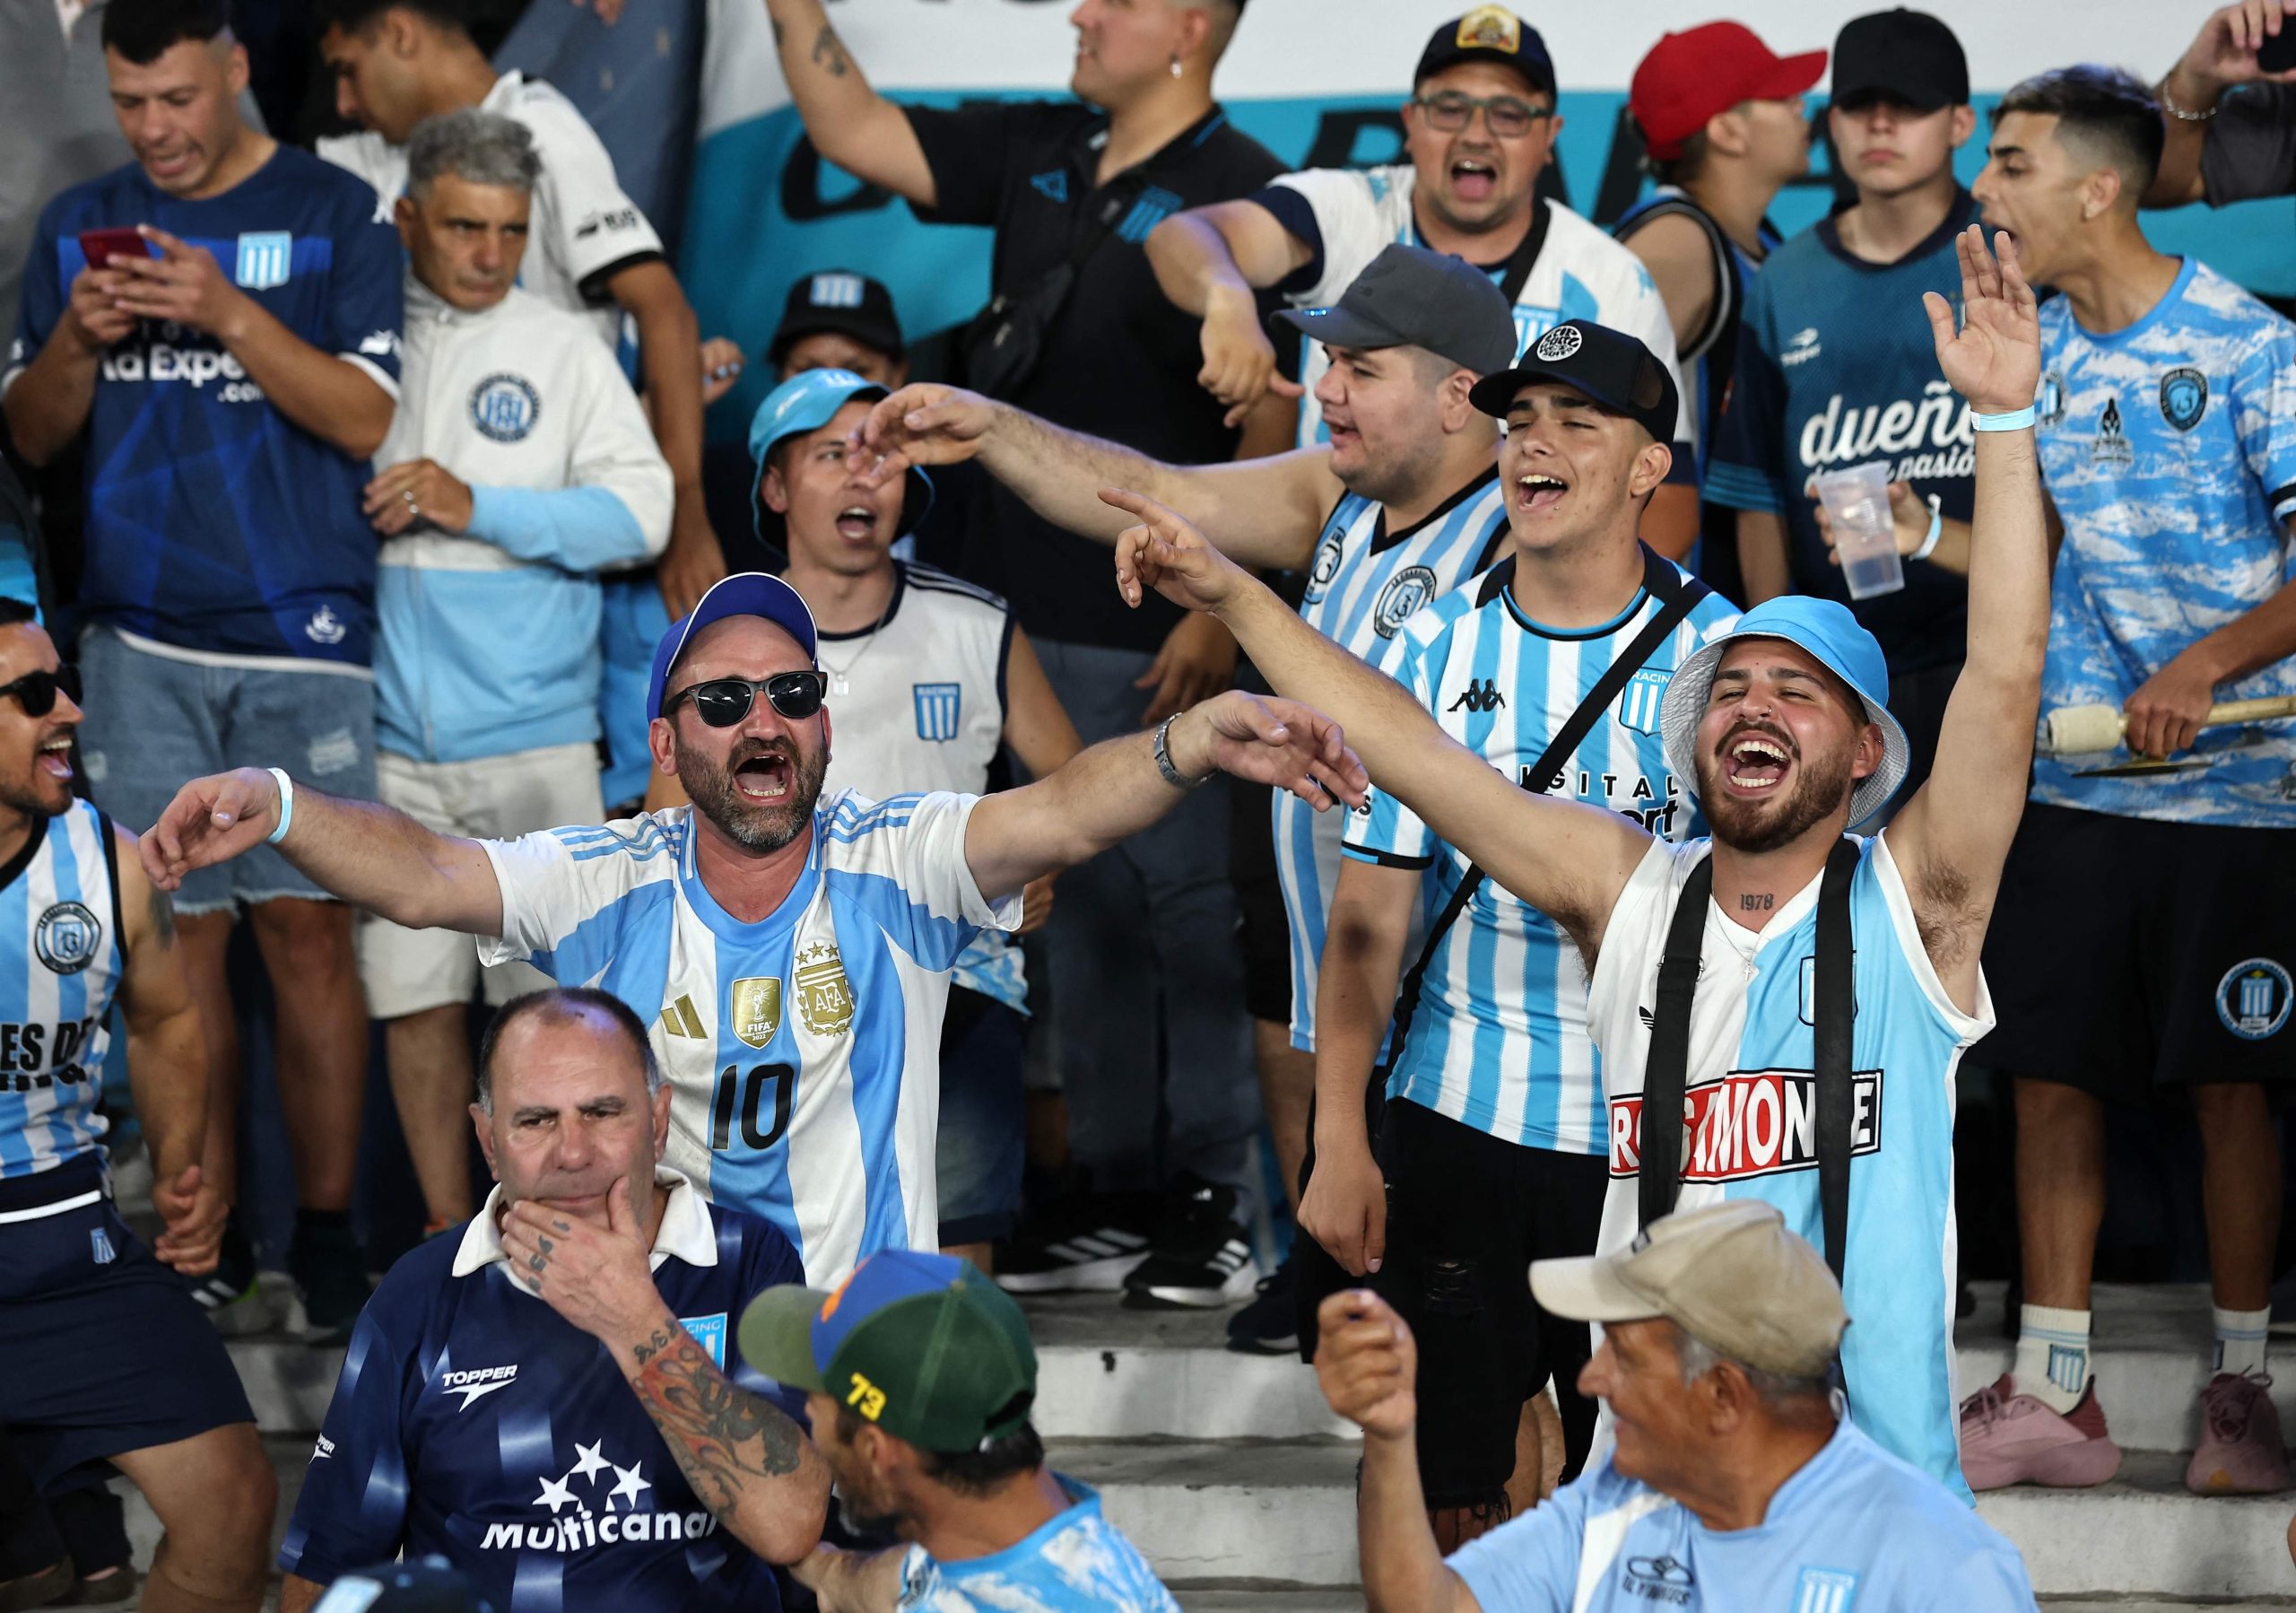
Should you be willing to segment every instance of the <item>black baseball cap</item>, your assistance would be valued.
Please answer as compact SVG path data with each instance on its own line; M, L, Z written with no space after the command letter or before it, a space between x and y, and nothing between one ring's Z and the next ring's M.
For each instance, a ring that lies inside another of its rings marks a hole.
M791 345L803 336L824 331L835 332L896 359L902 356L906 348L890 291L883 283L849 270L834 269L803 276L790 288L781 321L767 350L768 362L778 368Z
M1350 283L1336 304L1328 307L1280 310L1274 318L1320 343L1343 347L1370 350L1404 346L1422 347L1482 376L1505 365L1513 355L1516 335L1512 310L1504 294L1487 275L1455 256L1398 243L1387 246Z
M1585 320L1571 319L1552 327L1509 369L1484 376L1469 394L1474 407L1503 420L1522 387L1542 383L1560 384L1579 392L1608 412L1636 421L1657 442L1672 445L1678 425L1679 397L1672 373L1637 336Z
M1970 91L1967 60L1960 41L1944 22L1931 14L1901 7L1852 19L1841 28L1833 48L1830 103L1847 109L1884 96L1926 112L1970 103Z
M1538 31L1504 6L1485 4L1440 25L1432 35L1417 65L1413 82L1415 86L1461 60L1492 60L1518 70L1532 89L1553 97L1557 94L1554 66Z

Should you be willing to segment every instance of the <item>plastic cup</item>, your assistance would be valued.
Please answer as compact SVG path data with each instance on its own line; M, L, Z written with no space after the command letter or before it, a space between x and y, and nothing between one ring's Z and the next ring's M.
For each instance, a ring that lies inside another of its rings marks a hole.
M1818 495L1828 515L1848 593L1852 600L1863 600L1904 588L1903 568L1890 507L1888 467L1877 462L1819 475L1814 480Z

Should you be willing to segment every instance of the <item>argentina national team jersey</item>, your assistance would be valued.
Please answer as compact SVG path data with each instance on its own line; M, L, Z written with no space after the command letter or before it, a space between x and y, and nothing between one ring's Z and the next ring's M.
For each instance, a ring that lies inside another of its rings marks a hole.
M1854 954L1853 1129L1843 1297L1851 1321L1841 1351L1853 1420L1884 1449L1966 1495L1960 1470L1951 1330L1956 1299L1952 1138L1955 1071L1963 1051L1993 1026L1992 1005L1981 981L1974 1016L1953 1004L1922 945L1906 886L1884 835L1864 841L1849 895ZM1709 904L1690 1030L1681 1210L1746 1197L1778 1205L1789 1229L1823 1248L1814 1123L1813 1005L1817 880L1814 876L1756 933ZM1681 888L1710 841L1652 845L1612 909L1589 990L1589 1024L1605 1059L1611 1168L1598 1251L1626 1249L1638 1232L1641 1098L1664 938Z
M1504 492L1494 466L1412 527L1390 533L1383 505L1352 493L1343 494L1327 518L1314 554L1300 614L1317 631L1375 667L1383 665L1404 626L1417 613L1491 564L1507 531ZM1316 993L1346 813L1318 812L1288 792L1278 790L1272 807L1274 841L1290 939L1292 1046L1314 1050Z
M942 793L872 800L835 790L817 804L806 866L776 911L753 924L737 922L708 893L696 868L692 808L680 807L596 826L556 829L483 844L502 891L504 937L478 943L484 963L526 959L562 985L598 985L645 1018L674 1094L666 1160L712 1199L765 1217L796 1244L813 1286L835 1286L862 1255L885 1248L936 1247L935 1138L938 1119L938 1048L951 966L981 929L1018 926L1019 893L992 904L977 887L964 858L964 831L977 798Z
M1488 879L1438 943L1403 1047L1392 1056L1387 1092L1516 1145L1586 1155L1604 1150L1603 1065L1587 1029L1585 972L1578 949L1549 917ZM1476 583L1442 600L1407 626L1389 667L1452 737L1519 784L1575 710L1665 604L1644 589L1614 621L1584 630L1552 630L1527 617L1509 588L1516 562L1511 555ZM1700 826L1685 785L1666 764L1657 709L1675 666L1736 622L1736 606L1709 593L1649 656L1543 792L1618 811L1662 838L1688 834ZM1347 857L1384 866L1422 869L1421 918L1431 925L1465 877L1471 862L1387 791L1375 789L1369 816L1349 825Z
M2296 578L2296 550L2283 523L2296 508L2296 327L2190 257L2161 302L2133 325L2104 336L2083 328L2066 297L2044 304L2040 317L2044 373L2037 440L2046 486L2065 526L2055 569L2042 709L2095 703L2119 709L2141 684L2196 641L2259 606ZM2125 816L2234 826L2296 828L2296 720L2204 730L2191 751L2210 767L2150 777L2081 777L2109 757L2035 755L2032 799ZM2220 701L2296 694L2296 659L2283 658L2217 689Z
M100 1155L108 1121L96 1112L109 1042L110 1007L125 971L115 848L109 822L91 805L80 800L57 817L35 817L28 842L0 872L0 937L7 937L0 965L0 1179L29 1177L91 1154Z
M376 1563L436 1553L464 1573L500 1613L640 1613L643 1609L767 1610L779 1606L771 1572L720 1525L692 1488L608 1348L514 1281L494 1226L500 1189L459 1234L431 1238L399 1261L360 1315L277 1561L283 1571L321 1583ZM689 1185L665 1173L671 1190L653 1251L654 1279L669 1311L737 1385L761 1394L775 1389L746 1365L731 1342L743 1309L764 1288L803 1280L788 1242L761 1220L703 1202Z

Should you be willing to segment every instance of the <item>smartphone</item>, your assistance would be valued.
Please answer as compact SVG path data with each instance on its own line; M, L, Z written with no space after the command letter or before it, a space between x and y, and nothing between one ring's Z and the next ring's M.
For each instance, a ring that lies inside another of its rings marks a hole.
M151 257L159 256L149 241L133 227L97 229L80 232L78 240L90 267L106 267L113 258Z
M2279 74L2296 67L2296 19L2284 19L2278 35L2268 35L2257 48L2257 60L2259 71L2271 74Z

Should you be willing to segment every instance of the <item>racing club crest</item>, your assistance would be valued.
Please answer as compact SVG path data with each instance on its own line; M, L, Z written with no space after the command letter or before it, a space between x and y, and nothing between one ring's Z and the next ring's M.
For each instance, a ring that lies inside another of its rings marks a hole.
M2215 1003L2222 1024L2234 1035L2247 1041L2262 1041L2278 1033L2289 1021L2292 1003L2296 1005L2296 987L2287 968L2273 959L2258 957L2237 963L2222 977L2215 992Z
M1412 565L1404 568L1387 581L1379 594L1374 615L1374 629L1382 638L1392 638L1407 620L1432 597L1438 585L1435 572L1425 565Z
M506 445L524 440L533 430L541 410L537 389L525 377L501 371L483 379L473 391L469 405L473 424L485 438Z
M72 974L85 970L97 955L102 936L102 926L87 906L68 900L48 907L37 921L34 933L34 950L41 963L57 974Z
M2179 367L2169 371L2161 381L2159 395L2160 410L2166 423L2179 432L2188 432L2202 419L2207 405L2208 388L2205 376L2195 367Z
M792 984L799 1016L808 1033L823 1037L842 1034L849 1029L856 1006L839 949L833 943L817 942L799 949Z

